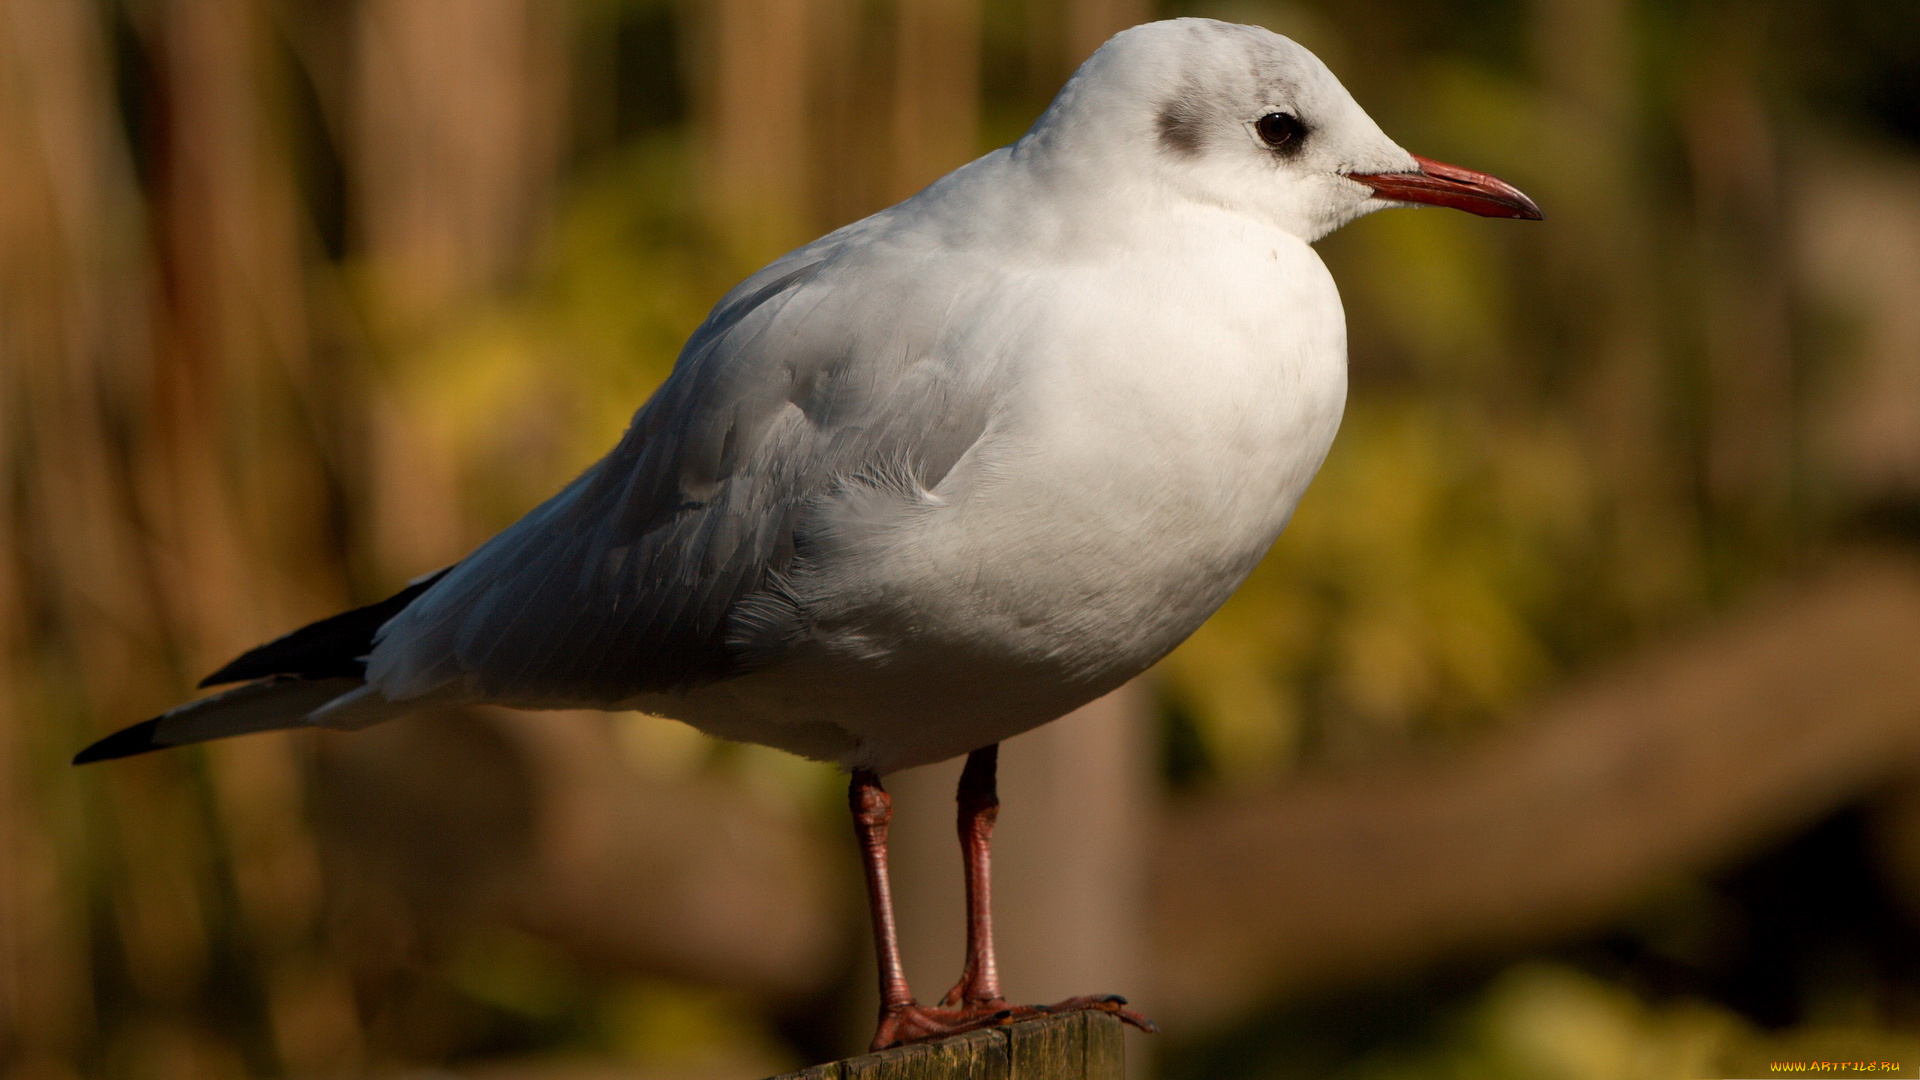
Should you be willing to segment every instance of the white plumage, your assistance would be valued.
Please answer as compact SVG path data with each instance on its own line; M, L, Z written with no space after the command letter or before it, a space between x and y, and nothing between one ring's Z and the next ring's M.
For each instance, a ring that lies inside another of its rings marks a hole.
M635 709L678 718L709 732L877 772L932 762L993 743L1059 716L1143 671L1189 635L1232 593L1280 533L1336 432L1345 394L1345 329L1338 294L1310 242L1355 217L1399 201L1441 201L1429 165L1391 142L1311 53L1265 30L1190 19L1141 26L1115 37L1078 71L1026 137L943 178L915 197L783 257L733 289L688 343L674 371L607 459L447 572L382 606L343 616L358 637L317 625L245 656L215 679L278 675L283 682L223 707L236 731L306 723L361 727L433 701ZM121 752L210 737L197 702L162 718ZM311 679L363 675L320 697ZM284 724L265 723L280 694Z

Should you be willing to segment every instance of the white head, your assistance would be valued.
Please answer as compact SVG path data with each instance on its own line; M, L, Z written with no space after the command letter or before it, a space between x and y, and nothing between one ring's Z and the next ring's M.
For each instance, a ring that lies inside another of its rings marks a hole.
M1376 208L1413 203L1446 205L1490 216L1539 218L1539 210L1524 195L1499 180L1413 156L1385 135L1322 62L1304 47L1262 28L1190 18L1141 25L1116 35L1083 64L1017 148L1096 177L1128 177L1261 219L1311 242Z

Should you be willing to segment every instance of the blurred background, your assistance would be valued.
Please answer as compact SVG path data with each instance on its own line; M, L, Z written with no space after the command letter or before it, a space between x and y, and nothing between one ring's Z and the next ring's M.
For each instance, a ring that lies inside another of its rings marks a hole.
M455 560L604 452L715 298L766 258L889 203L1026 128L1072 68L1113 31L1156 16L1199 14L1267 25L1315 49L1403 146L1512 180L1547 208L1538 227L1432 212L1376 214L1321 244L1349 307L1354 391L1344 431L1291 529L1238 598L1146 679L1006 748L999 867L1001 956L1013 998L1124 991L1166 1026L1131 1052L1166 1080L1705 1077L1784 1057L1920 1058L1920 7L1902 0L359 0L0 0L0 1073L10 1077L756 1077L857 1051L872 1029L871 959L839 776L647 717L472 711L417 717L360 734L262 735L76 771L65 762L90 739L161 710L242 648ZM960 878L950 814L955 764L890 777L909 973L924 998L958 975Z

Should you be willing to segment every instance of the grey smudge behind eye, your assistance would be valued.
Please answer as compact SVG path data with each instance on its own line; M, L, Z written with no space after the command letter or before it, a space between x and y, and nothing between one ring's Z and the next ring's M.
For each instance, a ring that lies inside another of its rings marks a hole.
M1200 152L1204 139L1204 130L1199 111L1189 100L1173 99L1162 105L1157 118L1160 145L1166 150L1190 157Z

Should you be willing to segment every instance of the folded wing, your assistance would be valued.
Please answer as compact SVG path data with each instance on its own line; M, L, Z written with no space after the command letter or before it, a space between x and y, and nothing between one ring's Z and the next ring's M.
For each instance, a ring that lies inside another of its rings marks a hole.
M638 414L619 446L567 488L468 557L382 628L368 670L368 681L389 699L436 694L532 706L611 705L642 694L697 686L779 659L780 641L796 632L800 616L781 591L782 581L807 550L809 511L823 498L875 474L904 475L929 488L980 438L990 418L989 359L956 335L953 313L966 299L943 287L938 259L891 258L893 273L848 265L843 232L792 254L735 288L689 341L671 378Z

